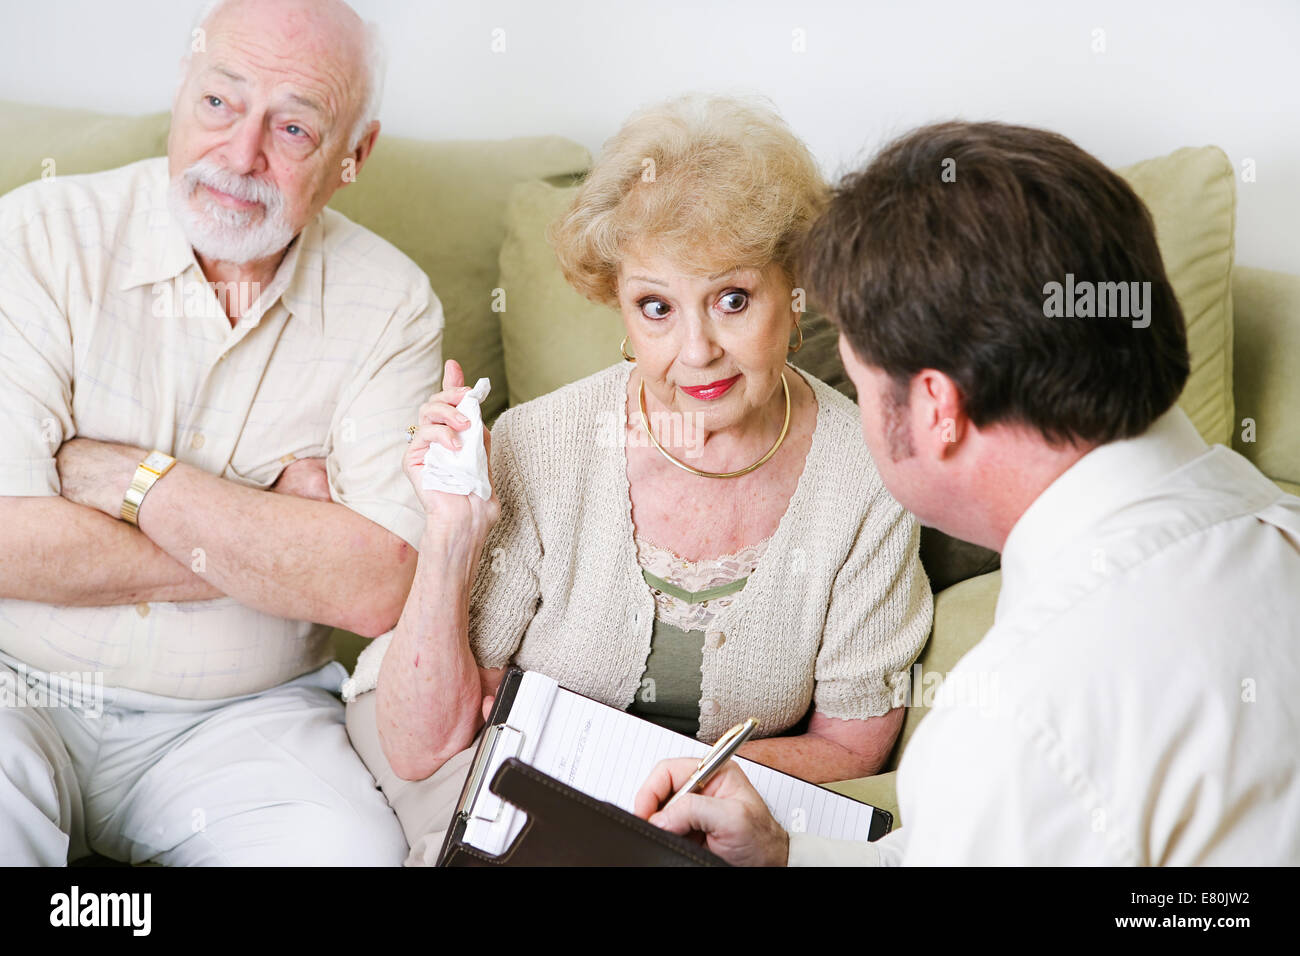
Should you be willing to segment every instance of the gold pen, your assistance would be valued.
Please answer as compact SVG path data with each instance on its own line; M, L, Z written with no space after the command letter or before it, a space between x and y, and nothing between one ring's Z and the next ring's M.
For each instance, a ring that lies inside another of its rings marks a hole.
M720 738L711 750L701 761L696 770L678 792L674 794L659 812L666 811L681 796L692 793L704 787L708 782L749 738L759 726L755 718L748 718L743 723L735 725Z

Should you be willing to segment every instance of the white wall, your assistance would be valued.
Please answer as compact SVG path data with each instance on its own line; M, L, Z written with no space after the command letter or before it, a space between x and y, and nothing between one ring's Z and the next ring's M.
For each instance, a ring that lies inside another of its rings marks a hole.
M756 91L770 96L832 174L856 164L888 137L926 120L954 117L1000 119L1055 128L1115 166L1187 145L1218 144L1241 171L1243 160L1254 159L1257 182L1238 182L1238 262L1300 272L1300 0L1035 2L1008 0L893 4L803 0L738 2L666 0L499 0L481 3L422 0L354 0L359 13L382 24L391 57L383 121L388 132L425 137L496 137L553 132L571 136L595 150L633 108L683 90ZM167 107L196 0L0 0L0 99L146 113ZM495 28L505 30L505 52L490 51ZM804 30L807 52L792 52L795 30ZM1095 30L1104 31L1105 52L1093 52Z

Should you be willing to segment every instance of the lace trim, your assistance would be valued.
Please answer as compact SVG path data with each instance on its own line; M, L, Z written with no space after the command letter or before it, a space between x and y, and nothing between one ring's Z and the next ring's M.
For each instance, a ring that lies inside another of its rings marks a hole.
M693 562L679 556L672 551L636 536L635 540L639 565L652 574L687 591L696 592L730 583L753 573L768 547L772 536L733 553ZM653 587L657 619L685 630L706 630L715 618L739 596L739 592L695 603L690 603Z

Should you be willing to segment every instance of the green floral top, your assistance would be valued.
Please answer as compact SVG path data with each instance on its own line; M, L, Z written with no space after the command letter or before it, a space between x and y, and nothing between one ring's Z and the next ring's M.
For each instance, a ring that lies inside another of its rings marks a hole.
M656 608L651 647L639 688L628 711L674 731L693 737L698 735L702 677L703 647L712 621L742 589L765 552L770 538L733 554L691 562L638 536L636 540L638 560L643 576L655 596Z

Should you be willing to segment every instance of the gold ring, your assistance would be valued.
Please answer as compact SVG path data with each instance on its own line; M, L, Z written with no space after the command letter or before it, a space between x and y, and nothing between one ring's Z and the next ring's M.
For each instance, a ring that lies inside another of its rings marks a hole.
M418 429L418 425L411 425L406 429L408 437L407 438L407 442L410 443L413 439Z

